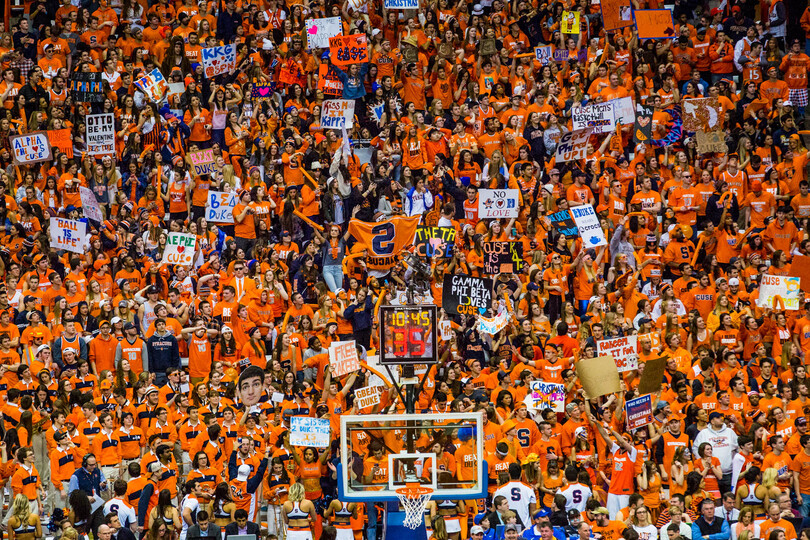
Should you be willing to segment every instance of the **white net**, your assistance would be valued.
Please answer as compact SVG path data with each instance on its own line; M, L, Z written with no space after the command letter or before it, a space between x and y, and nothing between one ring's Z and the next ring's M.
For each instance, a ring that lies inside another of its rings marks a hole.
M398 489L396 492L401 504L405 510L405 517L402 525L415 531L424 521L424 511L426 506L432 495L433 490L428 488L417 487L411 488Z

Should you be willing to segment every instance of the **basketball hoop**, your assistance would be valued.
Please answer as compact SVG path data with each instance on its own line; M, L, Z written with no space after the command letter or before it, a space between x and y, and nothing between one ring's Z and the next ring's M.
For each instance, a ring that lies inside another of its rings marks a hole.
M433 493L433 489L428 487L423 487L416 483L407 483L405 487L396 488L396 494L405 510L405 517L403 521L403 526L415 530L424 522L424 510Z

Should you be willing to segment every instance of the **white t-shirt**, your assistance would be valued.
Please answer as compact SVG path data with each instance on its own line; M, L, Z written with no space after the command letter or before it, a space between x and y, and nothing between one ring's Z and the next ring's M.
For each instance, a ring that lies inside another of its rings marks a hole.
M196 516L199 509L200 508L199 501L195 496L187 496L183 499L180 511L182 524L182 530L180 536L180 540L184 540L186 538L189 525L182 516L186 508L191 509L192 522L196 523Z
M120 523L122 527L128 527L133 524L137 524L137 518L135 510L122 499L118 498L111 498L104 506L104 515L115 511L118 515Z
M500 495L506 498L509 505L509 509L517 513L524 527L528 527L532 523L530 513L529 504L537 504L537 502L534 490L523 482L513 480L500 487L494 494L493 498Z
M635 525L631 527L637 532L639 536L639 540L658 540L658 529L653 525L651 524L643 527Z
M585 511L586 504L592 495L592 490L586 485L579 483L574 483L569 485L563 490L559 491L566 499L566 511L573 509L575 509L581 513L581 512Z

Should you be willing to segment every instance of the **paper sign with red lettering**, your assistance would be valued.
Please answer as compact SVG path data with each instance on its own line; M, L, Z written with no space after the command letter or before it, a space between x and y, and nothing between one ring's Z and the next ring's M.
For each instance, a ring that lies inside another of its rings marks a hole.
M52 148L64 153L70 158L73 158L73 141L71 133L71 129L47 130L47 137Z
M774 309L774 300L776 296L781 297L785 310L799 310L801 300L800 289L800 280L798 277L782 276L777 276L765 274L762 278L759 290L759 297L757 298L756 305L761 308L767 308Z
M236 66L236 44L230 44L226 45L202 49L201 53L204 70L204 74L206 78L211 78L224 73L229 73L235 70Z
M329 39L329 44L331 61L334 65L342 67L354 64L368 62L368 52L367 39L365 34L355 34L347 36L339 35Z
M161 263L167 264L187 266L192 264L196 247L196 236L191 234L172 232L168 236Z
M674 22L672 11L668 9L659 9L655 10L637 10L633 12L635 22L639 39L671 39L675 37Z
M518 217L519 210L520 192L518 189L481 189L479 192L479 205L478 210L480 219L499 218L509 218Z
M212 148L195 152L191 152L188 154L194 169L194 174L198 176L203 175L211 175L215 170L215 160Z
M321 48L328 48L330 38L340 35L342 31L341 17L328 17L330 18L305 19L308 46L310 49Z
M636 369L638 368L637 335L622 337L597 341L597 354L600 356L612 356L619 372L624 372Z
M323 91L325 95L336 96L341 96L343 92L343 84L338 77L336 70L333 66L322 62L319 67L318 88Z
M555 157L558 163L583 159L586 157L588 140L592 132L591 128L587 129L563 133L560 137L556 150Z
M376 405L380 403L380 394L378 386L368 386L355 391L355 398L358 404L358 408L362 409Z
M330 364L336 376L341 377L360 369L359 360L354 339L351 341L331 342L329 349L329 356Z
M14 164L18 165L46 161L51 158L51 146L46 132L34 132L22 135L9 136L9 142L11 146Z
M81 254L84 253L84 247L86 243L87 236L86 231L86 222L53 217L49 220L49 227L50 245L52 250L63 250Z
M332 129L349 128L353 127L355 100L340 100L326 100L322 103L321 126L322 129Z

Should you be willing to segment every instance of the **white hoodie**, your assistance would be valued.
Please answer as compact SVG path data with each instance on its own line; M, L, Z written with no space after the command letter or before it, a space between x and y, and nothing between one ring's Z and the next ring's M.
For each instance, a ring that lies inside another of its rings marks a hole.
M711 444L713 452L712 455L720 461L722 471L724 475L731 474L732 468L732 460L738 449L737 434L725 424L720 430L716 431L710 425L699 432L694 442L693 455L699 457L698 449L702 443L707 442Z

